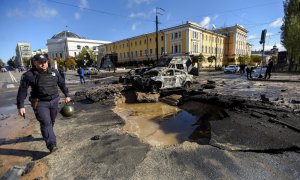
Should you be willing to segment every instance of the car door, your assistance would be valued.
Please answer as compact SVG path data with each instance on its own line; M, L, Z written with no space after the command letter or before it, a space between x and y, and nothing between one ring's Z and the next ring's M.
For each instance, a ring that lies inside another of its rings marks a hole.
M178 70L175 70L176 83L175 84L176 87L183 87L184 84L186 80L186 73L182 71Z
M174 75L174 70L172 69L169 69L165 70L162 74L163 84L163 88L173 88L176 82L176 77Z

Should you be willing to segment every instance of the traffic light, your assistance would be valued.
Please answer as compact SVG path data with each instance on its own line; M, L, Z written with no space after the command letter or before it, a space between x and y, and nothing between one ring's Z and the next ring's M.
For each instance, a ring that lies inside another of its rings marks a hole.
M268 30L264 29L261 34L261 38L260 43L261 44L265 43L265 40L267 31Z

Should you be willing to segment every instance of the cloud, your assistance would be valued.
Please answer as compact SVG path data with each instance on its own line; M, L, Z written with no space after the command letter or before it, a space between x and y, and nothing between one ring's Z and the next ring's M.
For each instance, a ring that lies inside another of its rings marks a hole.
M89 8L89 5L88 0L80 0L79 2L79 6L81 9L85 8Z
M140 23L138 22L136 22L132 24L131 29L133 31L137 30L137 28Z
M76 12L74 14L74 18L77 20L79 20L81 16L80 13Z
M266 33L266 37L268 37L273 35L273 33L269 32L271 33Z
M128 0L127 6L130 7L134 6L135 5L145 4L149 4L153 1L155 0Z
M37 17L38 18L48 18L55 17L58 13L56 9L52 8L45 4L41 1L37 0L30 0L29 3L30 1L32 11L31 11L33 16Z
M136 18L139 17L137 18L142 17L146 17L146 14L141 12L137 12L139 13L132 13L128 16L131 18Z
M8 17L20 17L24 15L24 12L21 10L17 8L13 9L11 9L7 10L6 15Z
M280 26L284 23L283 22L282 18L277 18L277 19L273 21L270 25L270 27L274 27L274 28L278 27L282 27Z
M211 19L215 20L220 16L217 14Z
M166 17L166 20L169 21L170 20L172 16L171 13L168 13Z
M249 40L257 38L256 37L256 35L249 35L247 38Z
M207 28L208 28L209 24L211 20L211 18L207 16L208 17L204 17L202 21L200 23L201 26Z

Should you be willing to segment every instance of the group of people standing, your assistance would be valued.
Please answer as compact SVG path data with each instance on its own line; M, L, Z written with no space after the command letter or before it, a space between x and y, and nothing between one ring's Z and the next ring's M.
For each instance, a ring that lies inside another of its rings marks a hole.
M252 77L253 79L252 74L254 70L254 67L252 66L246 66L245 64L241 64L240 67L240 71L239 69L240 74L244 74L246 70L247 75L247 79L252 79ZM271 59L268 63L267 68L265 72L264 77L261 75L257 78L270 79L271 75L271 73L273 66L273 62Z

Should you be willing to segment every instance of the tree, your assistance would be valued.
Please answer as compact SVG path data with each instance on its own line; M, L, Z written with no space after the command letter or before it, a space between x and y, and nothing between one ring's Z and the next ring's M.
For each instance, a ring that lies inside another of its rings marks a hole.
M1 68L4 67L5 64L4 63L2 59L0 59L0 66Z
M209 63L214 63L212 62L216 60L216 57L214 56L209 56L207 59Z
M76 64L75 58L71 56L68 56L65 61L65 67L70 68L75 68Z
M53 59L56 61L58 67L65 67L65 61L61 58L57 57Z
M284 14L283 23L281 27L282 32L281 33L281 41L284 46L287 50L288 56L291 63L290 64L290 68L288 69L291 69L291 67L296 61L298 59L300 64L300 32L300 14L299 5L300 1L298 0L286 0L284 3Z
M96 64L96 56L92 50L88 50L85 48L83 48L81 52L80 52L76 58L77 65L80 66L90 66ZM84 62L82 61L86 60L86 62ZM83 62L80 62L81 61Z
M22 58L23 64L27 69L30 65L30 58L24 57Z
M15 65L13 59L10 59L7 63L9 66L15 68Z
M207 59L210 64L210 68L212 65L213 61L216 61L216 57L214 56L209 56ZM215 68L216 68L216 67L215 66Z
M198 57L198 72L200 68L200 66L202 66L202 64L205 60L205 58L201 52Z
M250 64L259 63L260 63L262 58L260 57L262 56L255 55L251 55L250 60Z

